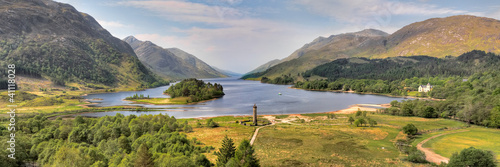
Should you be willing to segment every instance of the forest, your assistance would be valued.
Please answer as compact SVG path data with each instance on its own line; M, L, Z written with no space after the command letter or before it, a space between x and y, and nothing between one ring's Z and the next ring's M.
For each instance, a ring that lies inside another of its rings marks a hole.
M446 100L435 101L423 100L409 100L399 103L394 103L393 107L383 110L387 114L406 116L415 116L431 118L444 118L455 119L474 124L492 127L500 128L500 73L495 65L499 63L500 57L491 53L486 53L482 51L472 51L455 58L449 57L442 59L420 56L404 58L407 62L394 64L393 58L368 60L362 59L370 62L359 64L353 62L359 62L360 58L337 60L308 72L316 75L319 68L331 72L331 74L324 73L328 80L320 80L300 82L296 82L294 87L303 89L326 90L337 90L373 93L388 94L399 96L406 96L409 92L418 90L419 85L430 83L434 88L428 93L419 92L417 96ZM396 67L386 67L391 64ZM421 61L407 61L411 59Z
M401 102L392 102L391 104L393 107L382 110L385 113L393 115L410 116L416 116L428 118L444 118L461 120L468 123L480 125L497 128L500 128L500 72L485 72L487 73L474 74L466 79L462 79L458 77L443 80L442 84L436 85L427 95L430 97L442 99L447 99L445 100L436 101L428 100L408 100Z
M157 115L125 116L119 113L115 116L107 116L99 118L85 118L79 115L73 119L63 119L59 117L55 119L50 119L42 115L38 115L28 119L24 119L16 123L15 142L15 159L7 158L9 150L5 149L0 150L0 166L23 166L27 163L43 166L69 166L114 167L119 166L130 167L134 166L147 167L194 167L227 166L235 167L246 166L252 167L259 166L258 160L255 156L253 148L246 139L240 143L237 150L231 138L225 137L222 147L217 151L211 146L207 146L195 138L188 139L185 133L190 133L194 129L185 121L179 121L175 117L161 114ZM0 125L0 140L5 141L9 140L10 133L5 126ZM218 158L216 162L210 162L203 153L215 154ZM4 148L8 147L9 142L1 142L0 146ZM207 121L207 128L215 128L208 125L217 123Z
M448 56L444 58L438 58L426 56L393 57L382 59L353 58L339 59L319 66L302 74L303 77L308 77L315 75L328 78L328 80L333 81L341 78L352 79L377 79L389 81L400 80L416 77L429 77L468 76L498 68L497 66L500 62L500 56L490 53L485 53L484 51L474 50L455 57Z
M180 122L173 117L162 115L123 116L121 113L114 116L109 116L98 118L85 118L78 116L74 119L60 119L50 120L43 116L39 115L16 124L16 160L11 159L6 156L1 157L0 166L21 166L26 162L35 162L43 166L93 166L97 167L106 166L134 166L144 164L154 164L158 166L174 166L174 164L183 164L189 166L210 166L209 162L202 153L209 152L214 148L206 146L202 147L194 145L193 140L187 139L185 134L193 130L186 122ZM10 133L4 126L0 126L3 141L7 141L7 137ZM2 148L2 155L7 155L7 150ZM2 142L2 147L7 148L6 142Z
M224 95L223 89L222 85L216 83L212 84L210 82L206 83L202 80L200 80L193 78L189 78L191 79L185 79L178 83L169 87L168 89L163 92L167 94L172 98L181 97L189 97L190 101L192 102L196 102L204 100L207 100L220 97Z
M274 78L275 79L270 79L266 77L262 77L261 79L261 83L279 84L282 85L289 85L294 84L294 79L289 75L282 75L282 76Z

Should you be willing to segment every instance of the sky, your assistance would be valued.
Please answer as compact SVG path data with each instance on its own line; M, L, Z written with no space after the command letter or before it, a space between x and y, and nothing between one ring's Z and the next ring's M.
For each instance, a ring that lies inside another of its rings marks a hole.
M346 0L56 0L56 1L70 4L80 11L91 15L114 36L121 39L131 35L135 36L138 40L150 41L164 48L176 47L194 55L212 66L240 73L246 73L267 62L276 59L283 59L302 46L320 36L327 37L331 35L359 31L369 28L378 29L391 34L406 25L431 18L466 14L500 19L500 2L495 0Z

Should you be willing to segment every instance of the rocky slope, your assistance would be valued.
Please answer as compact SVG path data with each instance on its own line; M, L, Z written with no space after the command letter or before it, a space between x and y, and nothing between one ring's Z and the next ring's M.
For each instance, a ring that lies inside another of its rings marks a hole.
M99 25L96 20L89 15L78 11L70 5L47 0L1 0L0 5L0 21L4 24L0 24L0 64L16 64L17 73L29 76L47 78L60 85L70 82L82 83L86 85L90 83L107 85L112 87L127 86L138 86L143 87L159 81L139 60L130 46L126 43L114 37L106 30Z
M164 77L171 79L198 78L205 78L225 77L227 76L217 71L213 68L201 60L192 55L177 48L170 48L166 49L159 46L149 41L141 41L132 36L129 36L124 39L133 49L137 55L140 61L151 69L157 74Z

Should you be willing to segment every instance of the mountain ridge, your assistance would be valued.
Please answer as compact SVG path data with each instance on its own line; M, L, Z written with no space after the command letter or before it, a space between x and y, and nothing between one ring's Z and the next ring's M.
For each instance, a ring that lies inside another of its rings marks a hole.
M498 54L500 53L500 34L496 32L500 27L500 21L495 19L483 17L464 15L459 15L442 18L433 18L407 25L392 34L385 35L380 33L373 35L367 35L361 32L378 32L378 30L365 30L353 33L348 33L333 35L327 38L323 37L319 37L297 50L289 56L283 59L280 63L275 65L263 72L253 74L242 78L255 77L266 77L271 78L285 75L289 75L299 80L303 80L301 73L328 62L342 58L357 57L380 58L401 56L424 55L435 57L456 56L474 50L481 50ZM309 44L316 46L312 48Z
M217 71L209 65L204 62L196 57L180 49L176 48L163 48L155 44L150 41L142 41L132 36L129 36L123 39L123 41L127 42L134 50L138 57L140 61L156 73L161 76L171 79L200 78L206 78L227 77L227 76Z
M92 16L78 11L70 5L49 0L5 0L0 2L0 20L9 24L0 24L0 63L14 63L19 74L47 78L60 85L67 83L79 83L83 85L94 84L101 84L111 87L147 87L152 86L154 82L163 82L142 65L132 49L128 44L113 36L96 21Z

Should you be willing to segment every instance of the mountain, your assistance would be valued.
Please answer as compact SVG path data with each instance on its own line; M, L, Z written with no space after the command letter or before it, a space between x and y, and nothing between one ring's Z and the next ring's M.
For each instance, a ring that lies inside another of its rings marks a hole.
M347 58L354 54L359 54L369 52L374 52L373 47L371 46L376 46L379 41L388 35L388 34L379 30L369 29L357 32L334 35L327 38L320 37L298 49L289 56L281 60L279 64L275 65L263 72L248 75L243 77L243 78L264 76L270 78L277 77L283 75L289 75L297 77L302 73L319 65L341 58Z
M282 61L278 59L274 59L276 60L272 60L262 65L261 65L255 69L247 73L248 74L263 72L277 64L278 64Z
M225 77L227 76L217 71L207 64L194 56L177 48L172 48L166 49L159 46L149 41L141 41L132 36L129 36L122 40L129 44L137 55L140 61L148 67L157 74L164 77L171 79L198 78L206 78Z
M289 75L299 80L303 79L302 73L313 68L340 58L359 57L376 58L380 58L401 56L424 55L433 57L458 56L464 53L474 50L481 50L498 54L500 53L500 33L497 32L500 27L500 21L495 19L465 15L461 15L442 18L434 18L419 22L413 23L402 28L394 33L389 35L380 31L371 29L358 32L335 35L326 38L320 37L299 49L286 58L280 63L270 68L264 72L256 73L246 76L249 77L264 77L273 78L284 75Z
M210 77L208 78L217 77L228 77L221 71L220 71L204 62L193 55L186 52L180 49L176 48L167 48L168 51L172 52L172 53L197 69L200 77L197 78L205 78Z
M227 76L235 77L239 77L243 75L244 74L237 73L232 71L221 69L216 67L212 67L217 71L218 71L223 74Z
M377 37L390 35L385 32L379 30L371 29L367 29L362 31L353 33L349 33L337 35L332 35L327 38L323 37L319 37L295 51L292 54L281 61L282 62L290 61L291 60L302 57L305 53L315 50L318 50L330 44L337 42L341 42L342 44L343 40L345 40L350 37Z
M152 74L139 60L130 46L119 39L112 36L108 31L101 27L95 19L89 15L78 11L70 5L47 0L1 0L0 5L0 21L4 24L0 24L0 64L15 64L17 74L40 78L47 78L60 85L70 82L79 83L86 85L90 84L106 85L112 87L129 86L136 86L143 87L162 80Z
M500 21L492 18L480 17L465 15L461 15L442 18L434 18L419 22L413 23L402 28L386 38L386 45L387 51L373 57L390 57L399 56L426 55L434 57L457 56L472 50L482 50L487 52L500 53L500 33L497 32L500 28Z

